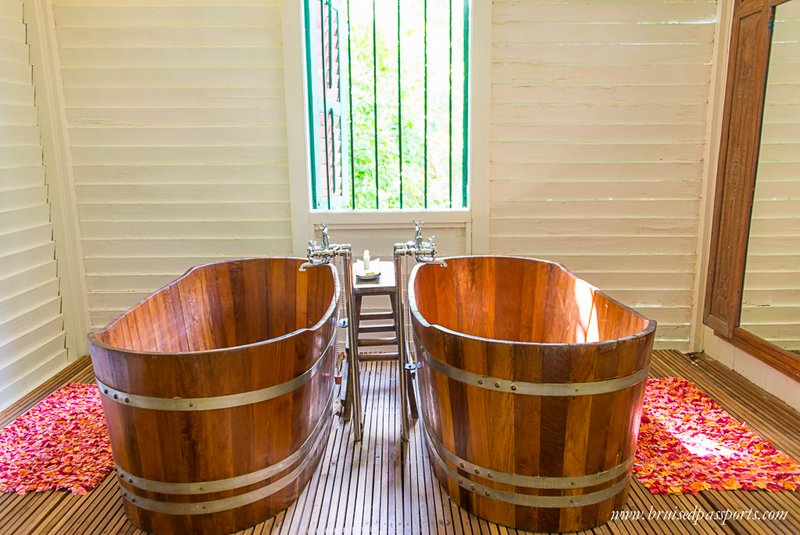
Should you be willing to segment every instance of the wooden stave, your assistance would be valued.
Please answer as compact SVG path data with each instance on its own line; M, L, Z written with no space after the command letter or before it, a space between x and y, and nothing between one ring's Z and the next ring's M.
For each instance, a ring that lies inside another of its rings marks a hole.
M452 452L458 452L459 447L477 449L467 430L468 424L458 425L455 406L463 404L470 409L464 415L479 420L491 412L493 425L506 418L499 426L513 426L512 441L517 435L518 420L531 414L537 414L541 423L541 399L511 393L494 392L472 385L466 385L444 375L426 362L423 349L438 353L438 358L476 373L488 374L512 380L567 382L571 373L593 380L602 380L625 375L648 367L654 336L654 321L640 332L622 339L590 344L544 344L503 342L468 336L428 323L420 314L412 291L412 327L419 346L417 352L421 366L418 372L422 415ZM591 528L608 520L612 511L623 507L628 491L627 485L616 495L596 504L579 508L555 509L508 505L478 495L462 488L436 463L432 453L432 464L434 472L456 503L479 516L501 524L519 528L549 531L571 531ZM628 398L622 406L633 406L633 411L617 411L615 427L625 430L620 446L622 457L631 457L634 452L645 379L617 393L602 396ZM473 480L494 487L524 494L571 494L567 491L532 491L479 478L447 462L465 480ZM622 354L621 365L601 370L591 369L593 375L587 376L585 364L595 353L601 356ZM509 471L539 475L539 464L526 459L505 459ZM557 406L566 404L562 411L569 409L571 397L553 397L545 404ZM597 445L592 464L609 468L609 459L600 459L596 453L605 449ZM611 482L609 486L631 477L629 471ZM596 434L602 417L589 424ZM482 449L497 453L499 440L493 446ZM564 361L579 364L573 369L563 365ZM430 453L433 446L426 435L427 446ZM572 351L578 358L566 358ZM415 269L411 284L415 281L417 273ZM606 401L602 407L613 406ZM586 491L596 491L595 486ZM545 413L553 413L550 407Z
M579 530L602 524L610 517L612 510L623 507L628 488L623 489L619 495L594 505L584 507L574 511L555 514L555 510L539 509L521 506L507 506L470 493L459 486L438 467L436 463L431 462L439 481L445 486L456 503L482 517L501 524L519 528L548 531ZM630 391L629 398L637 409L631 412L631 416L627 421L618 419L620 425L630 431L623 434L626 438L619 457L632 456L635 449L635 436L638 430L634 425L638 420L644 389L644 382L622 391L621 396ZM454 381L433 371L438 385L434 390L438 392L447 392L446 396L438 394L440 400L456 396L465 399L472 397L469 390L481 390L471 386L453 385ZM438 417L444 418L450 410L446 403L435 404L433 396L427 396L421 392L422 417L428 421L437 422ZM441 425L437 431L440 439L444 439L451 451L458 452L458 445L464 446L471 441L454 438L458 432L463 436L468 432L451 422L450 440L442 436ZM430 383L430 369L422 360L422 366L418 371L420 389L426 389ZM531 404L528 399L525 403L506 402L515 413L527 413ZM477 396L516 398L524 398L520 395L480 391ZM531 492L521 488L508 486L475 479L498 488L522 493ZM592 492L600 489L592 487L585 490ZM472 474L464 473L465 477L474 479ZM460 457L469 458L462 450ZM622 476L630 477L630 470ZM613 485L618 480L612 480L608 485ZM427 441L429 451L433 446ZM603 419L595 418L595 423ZM488 402L496 407L497 403ZM558 475L550 472L551 477ZM450 468L457 469L451 463Z
M141 442L146 449L152 426L135 424L139 415L149 413L163 429L191 430L192 443L204 417L215 413L215 424L205 426L218 430L220 422L233 426L236 412L266 415L266 424L259 427L270 429L292 429L289 439L278 448L251 446L250 450L259 450L249 456L234 455L236 466L222 474L193 470L197 480L213 480L250 472L255 468L275 463L297 448L318 423L325 420L320 437L309 454L269 479L240 488L203 495L203 500L220 499L255 490L280 479L290 472L300 472L287 486L264 498L229 511L184 516L159 513L138 507L129 499L124 499L126 513L134 524L143 529L160 533L227 533L258 523L284 509L294 501L317 467L332 426L330 402L335 364L336 307L339 283L331 267L334 291L326 315L312 329L301 329L276 339L228 349L177 353L153 353L113 349L98 341L94 333L90 337L93 362L99 379L120 390L131 391L142 390L157 397L174 390L175 383L153 384L145 381L163 367L174 369L188 366L201 376L217 378L235 362L259 363L261 370L266 362L275 373L249 373L243 389L248 391L282 384L300 375L327 348L316 374L298 388L280 396L247 406L193 413L175 413L130 407L101 394L109 426L115 462L140 478L163 480L163 466L153 471L154 462L144 461L151 471L142 470L142 458L133 463L128 450L132 442ZM184 380L188 387L178 391L184 396L228 395L232 393L231 385L222 380L220 392L197 391L197 384ZM173 496L146 491L137 493L151 498L186 501L186 496ZM125 440L126 429L138 429L144 427L141 439ZM171 474L171 480L188 481L186 469L183 473ZM197 447L210 449L213 445L206 436ZM155 446L159 451L146 454L152 457L161 457L161 449ZM123 482L120 489L134 490L132 486ZM213 460L205 469L213 469L216 465ZM274 366L275 357L282 366ZM172 465L184 465L184 459ZM250 420L250 428L257 425ZM125 366L115 366L124 361Z
M298 478L298 482L265 501L244 506L224 522L218 518L226 515L196 515L189 520L176 518L166 519L164 515L144 510L126 500L126 511L133 522L142 529L159 533L212 532L226 533L260 522L287 507L297 497L317 465L322 448L312 456L306 457L303 462L309 466ZM282 422L265 425L270 428L285 428L290 421L303 423L292 442L285 445L285 452L293 451L307 434L309 428L321 418L331 419L329 405L314 402L327 399L333 387L333 375L335 363L335 351L329 351L323 371L317 374L311 381L289 394L263 402L258 407L244 406L241 411L261 411ZM142 427L141 418L124 418L121 411L141 415L145 412L153 413L157 411L127 407L103 397L104 410L109 416L109 429L115 461L120 466L141 477L157 478L157 473L141 471L142 466L156 466L141 458L156 454L146 452L136 456L128 454L132 441L127 438L126 428L138 429ZM195 420L193 413L170 413L170 416L158 418L162 427L171 428L176 427L175 421ZM239 472L248 473L257 467L252 464L235 468ZM268 463L277 462L286 455L275 449L274 456ZM220 479L230 474L202 475L199 479ZM208 498L213 499L231 496L235 492L221 492ZM227 409L222 411L208 411L216 413L232 413L237 411ZM232 415L228 418L222 418L222 422L236 420L236 416ZM286 471L262 483L266 484L284 474ZM257 485L240 489L244 492L255 489ZM289 413L285 410L286 406L296 409ZM218 421L209 427L218 427L222 423ZM145 435L151 426L145 425ZM252 461L252 457L245 457L246 462ZM191 427L197 424L190 423L183 426ZM285 398L296 398L286 403ZM144 494L153 498L153 492ZM136 442L146 442L144 437ZM299 417L305 413L311 417ZM259 455L267 455L263 450ZM325 428L330 431L330 424Z
M298 470L297 475L283 487L256 501L230 508L224 511L207 514L177 515L153 511L131 500L139 496L166 502L187 503L188 498L177 495L171 495L141 490L120 481L120 487L123 492L123 502L129 519L136 525L145 531L159 533L228 533L240 530L264 521L290 506L298 497L318 466L324 452L333 424L330 411L319 416L323 422L319 437L308 454L296 463L268 479L233 490L200 495L204 501L232 498L250 492L256 492Z

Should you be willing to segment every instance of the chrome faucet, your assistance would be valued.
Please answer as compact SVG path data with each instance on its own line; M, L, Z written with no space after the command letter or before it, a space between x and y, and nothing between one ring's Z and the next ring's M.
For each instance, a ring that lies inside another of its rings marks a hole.
M356 330L357 321L355 317L355 307L353 285L352 260L352 249L350 244L331 244L327 224L322 223L314 227L321 232L321 245L312 239L308 241L307 254L307 261L301 264L300 271L304 271L308 268L332 264L337 256L342 258L342 268L341 279L343 287L342 294L346 311L347 319L340 319L339 326L347 329L349 346L347 392L342 413L345 420L352 418L354 422L354 441L361 442L363 427L359 363L358 358L358 334Z
M408 289L403 270L403 257L413 256L418 263L437 264L443 267L447 265L445 261L436 259L436 242L435 235L423 240L422 233L423 222L419 220L413 220L415 227L415 235L414 240L403 243L395 243L393 253L396 290L394 307L397 312L397 331L399 366L400 401L401 411L401 439L408 442L410 425L409 416L410 409L413 417L417 417L416 403L410 403L409 391L413 397L413 390L408 382L415 377L416 364L413 360L409 363L409 357L412 353L409 344L406 294Z
M406 254L412 254L417 262L424 263L436 263L446 268L446 262L442 260L436 260L436 237L433 235L426 239L422 238L422 227L424 223L422 220L413 220L415 227L415 240L403 244L406 250Z
M308 240L307 255L308 261L303 263L300 267L300 271L304 271L308 268L330 263L333 258L342 250L344 246L330 243L327 224L322 223L314 227L321 232L322 243L318 245L315 240Z

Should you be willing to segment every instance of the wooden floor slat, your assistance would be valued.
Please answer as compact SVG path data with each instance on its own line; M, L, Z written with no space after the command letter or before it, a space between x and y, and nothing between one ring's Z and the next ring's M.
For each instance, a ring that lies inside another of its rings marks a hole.
M469 514L455 505L433 477L430 461L417 424L412 425L409 443L401 444L397 374L395 362L363 362L362 367L365 424L362 444L354 444L351 424L337 418L320 466L301 496L291 507L263 523L242 531L238 535L318 533L323 534L366 533L431 533L477 535L522 535L526 532L495 525ZM643 519L615 520L585 534L678 534L713 533L800 534L800 492L705 491L696 495L654 496L634 479L626 508L627 512L641 512ZM714 398L724 409L795 458L800 458L800 413L704 355L691 358L676 351L654 351L651 376L685 376ZM76 496L63 492L31 493L24 496L0 494L0 534L92 534L96 533L144 535L126 519L117 487L112 474L86 496ZM0 414L0 424L7 424L58 387L69 382L89 382L94 380L89 359L84 357ZM655 520L646 518L650 511L690 512L696 509L704 514L720 511L789 511L784 521L718 520L703 518L695 523L687 520Z

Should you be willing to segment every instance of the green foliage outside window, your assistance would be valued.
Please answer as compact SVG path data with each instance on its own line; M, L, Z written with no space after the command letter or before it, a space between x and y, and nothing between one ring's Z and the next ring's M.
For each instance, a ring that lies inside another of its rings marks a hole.
M464 118L464 0L427 0L427 16L425 10L425 0L401 0L400 4L395 0L349 0L349 26L346 19L348 0L339 0L340 45L342 96L342 182L338 199L332 199L331 207L345 209L392 209L459 208L467 205L463 196L465 145ZM326 208L325 162L316 161L316 188L319 208ZM352 117L352 143L348 142L350 135L350 117ZM317 7L320 0L308 0ZM401 21L398 39L398 13Z

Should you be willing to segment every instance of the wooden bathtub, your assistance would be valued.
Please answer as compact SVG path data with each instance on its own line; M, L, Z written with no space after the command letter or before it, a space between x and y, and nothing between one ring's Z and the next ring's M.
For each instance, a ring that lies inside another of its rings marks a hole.
M298 495L318 464L330 431L337 314L338 280L331 266L298 271L303 260L289 257L225 261L196 267L132 308L105 328L89 335L91 354L108 426L127 516L138 528L157 533L229 533L257 523L287 507Z
M459 505L483 518L512 527L542 531L570 531L587 529L607 522L613 510L621 508L626 500L656 324L603 294L556 263L517 257L461 257L446 259L447 267L422 263L413 269L409 283L411 316L416 349L422 414L421 424L436 477Z

